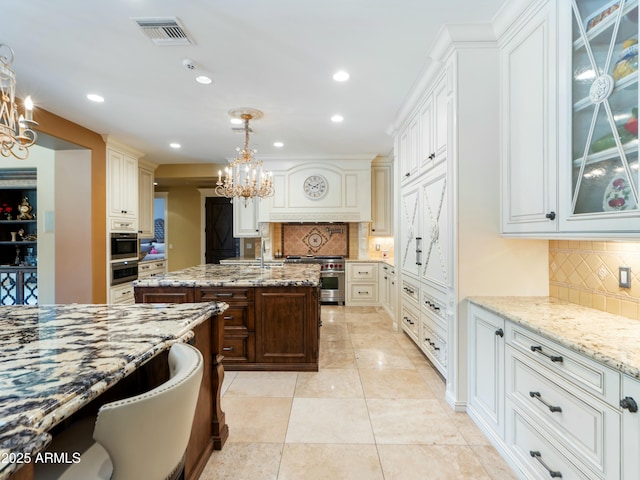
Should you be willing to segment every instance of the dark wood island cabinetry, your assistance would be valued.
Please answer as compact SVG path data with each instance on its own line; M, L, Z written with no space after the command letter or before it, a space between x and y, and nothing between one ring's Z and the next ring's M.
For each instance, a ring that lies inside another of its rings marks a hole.
M223 362L225 370L263 370L318 371L320 314L319 293L319 265L289 265L273 267L226 265L200 265L134 283L136 303L147 303L223 302L229 305L223 314L224 320Z

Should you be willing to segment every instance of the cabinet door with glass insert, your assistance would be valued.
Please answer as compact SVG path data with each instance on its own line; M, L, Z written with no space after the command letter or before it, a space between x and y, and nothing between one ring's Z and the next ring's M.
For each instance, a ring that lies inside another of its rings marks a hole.
M560 46L565 48L567 63L563 66L571 71L567 81L560 80L560 97L569 103L559 124L570 130L561 134L561 162L566 162L560 168L561 229L567 231L640 232L638 149L638 0L569 0L558 3L563 21L559 26ZM563 28L566 24L571 21L571 29Z

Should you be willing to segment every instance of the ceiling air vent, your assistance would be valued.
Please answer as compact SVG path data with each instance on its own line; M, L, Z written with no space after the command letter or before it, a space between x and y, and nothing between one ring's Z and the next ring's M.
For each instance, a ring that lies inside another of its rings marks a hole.
M160 46L177 45L189 45L193 43L176 17L169 17L167 18L140 18L134 19L145 35L155 44Z

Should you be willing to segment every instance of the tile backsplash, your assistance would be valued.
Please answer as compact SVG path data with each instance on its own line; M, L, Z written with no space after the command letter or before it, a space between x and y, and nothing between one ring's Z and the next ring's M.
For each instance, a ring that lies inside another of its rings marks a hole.
M280 230L279 247L284 256L291 255L341 255L347 257L349 256L349 246L350 228L348 224L344 223L311 223L291 224L283 223Z
M588 307L640 320L640 242L616 242L551 240L549 244L549 280L550 296ZM621 288L618 284L618 271L620 266L631 268L631 288Z

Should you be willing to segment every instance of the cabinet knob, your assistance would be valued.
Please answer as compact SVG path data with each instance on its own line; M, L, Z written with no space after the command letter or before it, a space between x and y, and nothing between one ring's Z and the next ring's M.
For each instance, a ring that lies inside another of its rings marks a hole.
M546 218L552 221L555 220L556 216L556 214L553 210L545 215Z
M409 177L411 173L409 172L408 171L405 175L405 177Z
M630 413L634 413L638 411L638 406L635 400L631 397L626 396L624 399L620 400L620 407L624 409L628 409Z
M500 328L495 331L495 335L502 337L504 336L504 332L502 328Z

